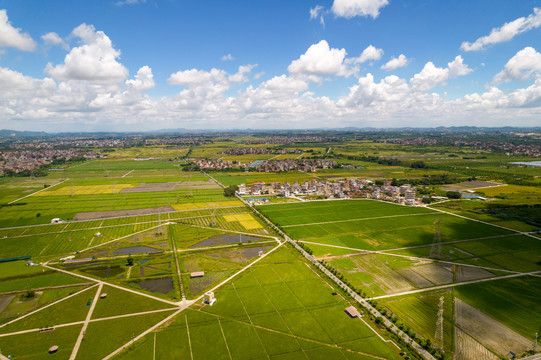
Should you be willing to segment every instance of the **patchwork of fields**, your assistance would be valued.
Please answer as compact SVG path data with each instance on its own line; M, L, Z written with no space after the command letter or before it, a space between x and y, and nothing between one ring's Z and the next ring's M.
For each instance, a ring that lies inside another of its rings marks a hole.
M532 311L541 311L538 304L532 304L531 299L538 297L537 290L532 288L541 274L541 247L538 239L530 235L426 208L408 207L371 200L343 200L264 205L257 208L292 238L301 242L319 259L338 271L349 284L365 296L375 298L407 327L433 341L438 309L438 300L443 294L445 298L444 327L446 352L454 353L455 322L453 312L454 297L462 299L491 316L501 327L532 340L541 319L532 315ZM502 352L495 352L490 342L484 341L476 351L505 356ZM440 225L441 250L433 246L437 219ZM471 343L465 328L457 328L456 332L462 335L460 344ZM517 347L517 351L525 352L524 347ZM520 290L516 287L525 284ZM531 273L538 276L527 276Z
M344 308L356 304L289 245L281 243L273 230L238 199L224 197L222 188L200 172L183 172L176 161L111 159L86 162L54 174L48 180L21 181L20 186L9 184L0 193L0 259L25 255L42 266L26 266L24 261L0 263L0 352L16 359L68 358L75 350L76 358L155 359L401 359L416 356L367 314L361 318L349 318ZM301 242L320 261L338 273L347 284L372 301L377 309L395 317L396 325L433 341L440 297L444 297L443 322L445 352L482 354L487 359L505 355L486 339L487 335L456 316L461 310L492 318L501 334L511 334L526 344L537 330L540 319L541 240L529 234L498 227L424 207L410 207L362 199L273 203L256 208L293 239ZM226 185L259 181L305 181L315 175L300 173L223 173L211 174ZM126 156L142 157L175 152L171 149L154 149L143 152L124 151ZM431 257L436 221L440 222L441 250ZM395 170L364 162L358 174ZM202 303L203 293L214 290L217 301L212 307ZM318 172L318 176L332 178L347 173L342 168ZM208 144L196 150L200 154L215 152L217 144ZM500 187L498 191L514 195L513 187ZM59 224L49 224L56 216L69 221ZM60 346L55 354L46 353L51 345ZM69 175L70 180L48 189L43 185L55 185Z

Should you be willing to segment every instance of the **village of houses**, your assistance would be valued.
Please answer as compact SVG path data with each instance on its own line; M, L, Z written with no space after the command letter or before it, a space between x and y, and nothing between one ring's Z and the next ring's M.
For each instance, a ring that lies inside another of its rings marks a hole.
M421 199L417 199L415 188L409 184L405 184L401 186L391 186L391 180L387 180L380 186L369 180L364 180L354 179L331 182L328 180L321 180L313 179L310 181L306 181L301 184L297 181L292 184L285 182L275 182L268 184L261 182L255 182L250 188L244 184L240 184L237 193L242 196L252 196L247 201L256 205L268 202L270 200L263 195L275 196L279 196L287 198L295 198L299 200L304 200L305 198L322 197L329 199L344 199L356 197L362 197L389 201L409 205L415 205L420 204ZM255 198L253 196L261 196Z

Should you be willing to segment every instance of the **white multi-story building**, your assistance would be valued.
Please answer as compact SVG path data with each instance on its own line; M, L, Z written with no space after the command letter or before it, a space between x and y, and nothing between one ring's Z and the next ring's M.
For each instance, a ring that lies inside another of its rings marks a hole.
M415 198L416 194L415 193L415 189L411 189L413 190L406 190L405 193L405 201L406 205L414 205L415 203Z

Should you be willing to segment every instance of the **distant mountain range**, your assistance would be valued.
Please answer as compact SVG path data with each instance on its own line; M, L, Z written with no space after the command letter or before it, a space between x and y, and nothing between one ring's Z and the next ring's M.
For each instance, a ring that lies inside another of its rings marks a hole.
M486 127L464 126L455 126L447 127L441 126L433 128L414 128L410 127L398 128L383 128L367 127L361 128L357 127L329 128L286 129L188 129L182 128L153 130L136 132L130 131L125 132L119 131L83 132L57 132L59 133L40 131L21 131L5 129L0 130L0 137L40 138L45 137L80 136L118 136L135 135L139 134L144 135L159 134L159 135L187 133L221 133L225 132L236 133L285 133L324 131L351 132L428 132L434 131L443 132L525 132L541 132L541 127Z

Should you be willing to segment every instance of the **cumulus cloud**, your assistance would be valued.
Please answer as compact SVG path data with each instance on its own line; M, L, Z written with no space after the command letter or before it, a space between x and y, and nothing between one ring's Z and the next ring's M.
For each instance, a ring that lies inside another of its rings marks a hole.
M155 86L155 81L154 83L152 69L148 66L142 66L138 71L134 79L130 79L125 82L127 88L133 89L137 91L145 91Z
M81 39L83 45L71 49L64 59L64 63L54 66L49 62L44 71L57 80L83 80L99 84L114 84L120 82L128 76L128 70L116 60L120 55L120 51L114 48L110 39L103 31L96 31L92 25L82 24L73 30L72 34Z
M473 70L469 68L466 64L463 63L463 58L459 55L455 57L455 58L452 62L448 63L449 77L451 78L455 78L459 76L463 76L468 74L472 72Z
M194 68L194 69L179 71L170 75L168 83L172 85L178 85L197 86L204 85L210 83L222 82L226 82L227 78L227 73L223 70L218 69L214 68L210 71L200 70Z
M531 47L526 47L515 54L506 64L503 70L494 77L494 82L498 83L501 82L505 82L513 80L525 80L533 76L541 74L541 54Z
M350 18L358 16L370 16L375 19L379 16L379 12L382 7L386 6L390 2L387 0L334 0L332 7L332 12L338 17Z
M461 49L465 51L476 51L485 49L489 45L497 43L509 41L519 34L537 28L541 26L541 8L534 8L534 12L527 17L521 17L511 22L506 23L502 26L497 28L493 28L489 35L481 37L476 40L472 43L468 42L462 42Z
M105 35L86 25L74 30L74 35L81 39L81 44L70 51L63 64L50 67L52 76L39 79L0 66L0 118L5 127L33 127L37 129L62 128L68 130L141 130L169 127L208 128L236 128L240 127L275 128L339 126L427 126L471 124L472 119L476 119L475 125L506 125L512 119L521 125L537 125L541 106L541 77L528 87L514 90L500 90L495 84L482 93L467 94L452 100L430 90L454 77L466 75L472 71L464 62L462 56L457 56L444 67L439 67L428 61L421 71L409 79L391 75L377 79L371 74L358 76L354 85L341 90L346 95L333 99L310 92L310 81L327 75L350 74L353 70L350 65L365 54L367 59L374 59L379 52L365 49L359 58L347 59L346 49L333 49L324 41L313 45L301 56L290 64L288 73L254 84L254 80L261 75L250 75L256 65L241 65L233 74L221 69L186 69L172 73L167 82L181 87L176 95L153 99L146 93L155 85L152 69L148 66L141 66L136 74L128 78L127 74L103 81L77 75L73 70L78 64L94 73L100 61L125 69L118 61L119 54ZM525 53L515 55L523 61L510 61L504 70L507 77L522 78L533 77L541 71L536 67L539 54L534 50L524 49ZM99 50L80 50L86 46L101 49L105 56L96 56ZM236 86L236 92L227 91ZM56 69L62 70L59 77ZM110 74L99 70L99 74ZM251 78L251 83L243 86Z
M400 78L394 75L386 77L378 83L375 82L372 74L368 73L366 76L359 78L358 83L350 88L349 94L339 100L338 104L343 107L348 107L361 105L366 107L376 102L383 103L395 102L400 101L406 97L410 90L406 80Z
M448 78L453 78L469 74L472 70L467 65L463 63L463 59L459 54L453 61L449 63L447 68L441 68L437 67L431 62L427 62L421 72L413 76L410 80L410 84L412 85L412 89L418 91L427 91L440 84L445 83Z
M0 47L14 47L20 50L27 51L31 51L35 49L36 44L32 38L26 33L22 33L21 29L15 28L12 26L8 19L7 12L6 10L0 10Z
M382 49L379 49L373 46L374 45L369 45L368 47L364 49L360 56L356 58L352 58L346 59L347 64L348 63L363 63L369 61L375 61L380 60L384 52Z
M41 38L44 42L47 45L56 46L60 46L66 50L70 49L69 48L68 44L56 33L54 32L50 32L46 34L41 36Z
M420 91L427 91L431 89L439 84L444 83L447 79L450 71L446 68L439 68L435 66L432 62L427 62L423 68L420 73L414 75L410 80L410 82L413 88Z
M404 54L400 54L398 58L392 57L388 62L381 66L381 69L389 71L394 70L398 68L407 66L408 62L407 58Z
M234 60L234 58L229 52L226 56L225 54L221 59L223 61L230 61Z
M319 43L311 45L306 52L299 57L299 59L293 61L288 67L290 74L295 75L306 76L315 81L321 81L321 76L326 75L349 76L354 72L343 62L347 53L345 49L330 48L328 42L322 39Z
M230 75L229 74L228 80L231 82L240 83L248 81L248 77L247 76L251 71L251 70L257 66L256 64L251 64L247 65L243 65L239 66L237 73Z

